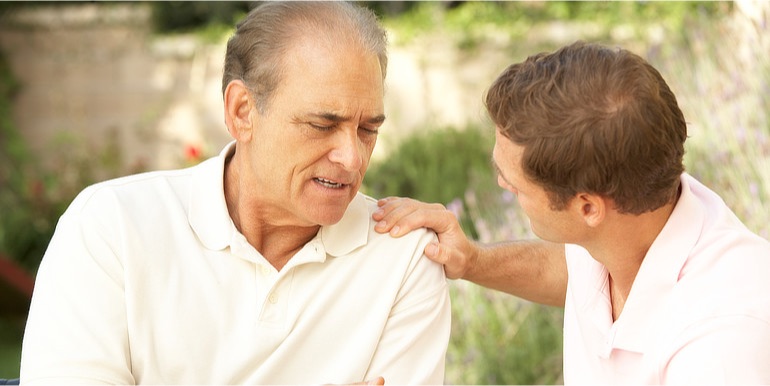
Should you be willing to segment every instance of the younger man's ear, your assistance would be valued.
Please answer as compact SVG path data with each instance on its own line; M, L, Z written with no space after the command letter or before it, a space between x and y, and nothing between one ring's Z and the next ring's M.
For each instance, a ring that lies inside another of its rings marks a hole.
M584 193L580 193L572 202L573 208L579 212L579 214L583 219L587 226L592 227L596 227L601 224L605 217L608 203L604 198L596 195Z
M255 106L251 94L242 80L233 80L227 86L224 93L224 101L225 123L232 137L239 141L247 141L251 137L252 119L251 112Z

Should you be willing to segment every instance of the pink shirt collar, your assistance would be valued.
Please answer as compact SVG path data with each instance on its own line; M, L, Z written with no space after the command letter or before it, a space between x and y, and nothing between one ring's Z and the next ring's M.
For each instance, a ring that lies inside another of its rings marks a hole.
M681 178L681 195L669 219L660 233L651 246L643 261L621 315L616 322L613 347L629 351L644 352L655 339L661 326L655 324L667 323L658 316L666 307L664 300L679 279L681 271L700 235L705 217L705 209L691 190L690 181L695 181L684 173Z
M597 353L602 357L608 358L613 348L642 353L646 351L655 341L665 321L659 316L666 311L665 295L671 292L690 253L700 236L706 210L691 189L691 184L696 181L684 173L681 178L681 195L669 219L660 233L651 246L643 261L621 315L617 321L612 322L607 269L584 252L587 258L581 263L592 265L588 269L590 277L584 277L587 283L596 283L592 285L580 285L572 289L576 292L588 291L589 293L576 294L572 300L582 300L575 303L575 307L593 309L583 314L591 316L591 322L596 330L606 332L605 339L587 339L586 343L594 345L590 350ZM572 249L578 246L567 246Z

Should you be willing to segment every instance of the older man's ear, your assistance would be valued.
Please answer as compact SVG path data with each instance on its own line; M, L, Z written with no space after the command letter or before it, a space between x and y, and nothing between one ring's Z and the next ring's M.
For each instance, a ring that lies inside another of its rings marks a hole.
M224 98L225 124L232 137L239 141L246 141L250 138L252 126L252 111L255 111L256 106L247 86L240 80L232 80L225 89Z

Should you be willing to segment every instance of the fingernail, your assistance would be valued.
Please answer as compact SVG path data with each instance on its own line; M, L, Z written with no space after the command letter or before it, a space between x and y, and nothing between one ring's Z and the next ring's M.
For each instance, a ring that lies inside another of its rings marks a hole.
M398 236L398 235L400 228L399 226L395 226L391 229L390 234L393 236Z
M427 245L424 252L425 252L426 256L433 256L437 253L438 249L437 245L433 244L435 243L431 243Z
M381 216L384 212L384 210L380 208L381 209L377 209L374 213L373 211L373 216Z

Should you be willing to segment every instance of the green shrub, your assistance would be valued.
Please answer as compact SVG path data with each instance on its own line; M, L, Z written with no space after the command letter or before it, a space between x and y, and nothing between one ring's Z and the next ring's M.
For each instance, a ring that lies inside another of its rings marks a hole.
M406 138L384 159L373 164L365 180L365 192L378 197L393 195L406 196L429 202L445 203L459 215L464 229L474 238L484 242L533 237L527 221L511 194L497 187L490 164L490 156L494 141L491 131L485 132L470 126L463 131L449 128L423 131ZM449 288L452 301L453 326L447 356L446 382L452 384L551 384L561 382L562 310L530 303L505 294L462 281L452 281Z
M212 25L226 25L231 28L244 14L248 12L252 3L243 1L203 1L199 2L181 1L163 1L161 2L151 2L153 25L157 31L163 33L183 31L189 31L194 29L205 28Z
M452 299L452 330L447 355L446 384L562 384L562 333L563 309L531 303L506 294L481 287L465 281L452 281L450 285L450 295Z
M0 378L7 379L18 378L19 376L21 354L20 349L23 333L23 327L9 319L0 318Z
M512 296L463 281L452 281L450 289L452 298L453 318L453 327L447 359L447 381L457 384L562 384L562 337L563 309L536 304ZM478 233L478 240L484 243L493 243L498 241L535 238L526 216L511 192L500 189L494 191L481 192L470 190L465 195L467 205L464 209Z
M70 134L77 130L63 130L46 149L57 162L48 168L42 166L11 119L13 97L18 89L18 85L2 53L0 53L0 187L0 253L5 254L31 272L35 272L53 234L58 219L77 194L85 187L95 182L144 170L143 165L135 165L130 168L123 167L119 135L108 135L105 143L98 145L88 144L83 138Z
M364 183L364 191L374 197L397 196L411 197L423 201L440 203L454 207L458 203L465 204L465 193L470 186L482 190L497 189L490 161L494 140L492 129L484 131L476 127L469 127L463 130L448 128L419 131L403 140L389 155L386 160L373 162L368 171ZM467 215L461 214L461 223L466 231L474 237L477 233Z
M578 23L587 22L602 28L604 38L609 38L609 31L614 26L633 26L642 30L652 25L663 25L671 32L686 32L686 22L694 13L710 17L729 13L733 7L732 2L718 1L657 2L639 1L618 2L594 1L541 1L531 2L521 1L505 2L470 1L462 2L432 2L420 1L398 13L385 15L384 22L390 29L397 32L395 44L407 44L426 35L437 33L453 41L457 47L472 51L491 37L507 36L512 50L529 54L552 48L541 47L533 48L539 44L529 34L533 27L544 24L565 22ZM674 37L669 34L666 39L670 40ZM528 39L523 44L522 39ZM638 37L644 39L643 34Z
M42 185L30 177L38 171L34 166L34 159L12 120L12 102L19 86L4 55L0 52L0 187L0 236L0 253L9 255L28 269L32 270L38 266L39 256L47 245L53 228L42 220L49 212L49 205L41 199Z

